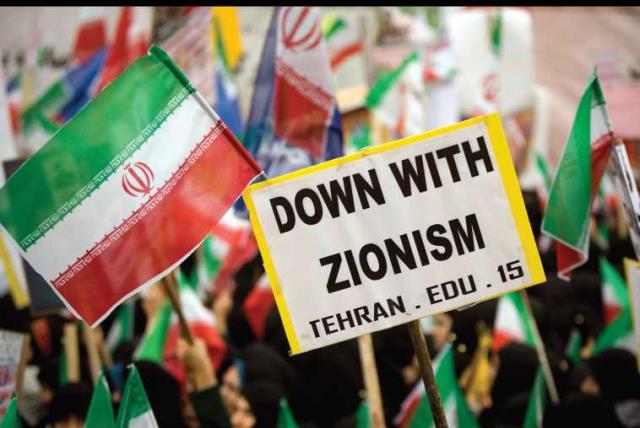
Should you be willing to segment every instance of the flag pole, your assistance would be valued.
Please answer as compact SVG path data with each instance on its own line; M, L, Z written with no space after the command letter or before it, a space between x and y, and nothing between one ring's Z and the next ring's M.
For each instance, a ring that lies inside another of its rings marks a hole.
M78 341L78 336L77 325L74 323L67 323L64 327L64 345L66 362L67 372L67 378L68 382L76 382L80 380L79 356Z
M427 345L421 327L420 320L408 322L408 328L414 350L417 356L418 361L422 378L428 398L434 422L436 428L448 428L448 426L441 400L436 384L431 360L429 356Z
M532 311L526 290L523 289L519 292L524 303L525 309L531 322L534 338L534 342L538 357L546 383L550 398L553 404L556 405L559 403L559 397L546 352Z
M163 278L161 282L166 293L170 300L172 306L176 313L177 314L182 337L186 339L191 346L194 342L192 333L187 323L179 301L179 297L173 273L170 273Z
M94 386L97 384L98 379L100 375L101 369L100 358L95 334L91 327L85 323L83 323L82 328L84 338L85 346L87 351L92 381Z
M366 392L371 414L376 414L376 418L372 417L373 424L373 428L385 428L384 413L377 369L376 364L372 338L371 334L366 334L358 337L359 352Z

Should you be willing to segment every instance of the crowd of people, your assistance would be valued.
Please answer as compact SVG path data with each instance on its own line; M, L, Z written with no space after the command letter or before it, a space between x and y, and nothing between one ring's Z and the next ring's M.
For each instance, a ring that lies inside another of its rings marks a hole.
M277 308L273 307L266 320L263 339L256 337L241 306L262 272L260 255L235 273L236 286L206 299L207 306L216 317L218 330L225 343L224 351L210 349L197 330L193 344L181 337L177 344L177 358L185 376L176 376L167 367L168 355L160 363L136 358L138 343L164 296L159 284L135 300L134 338L118 345L113 354L113 366L104 368L116 410L120 400L127 366L134 364L139 371L156 419L160 427L277 427L284 410L290 411L299 427L354 427L359 426L358 411L366 397L357 341L353 340L289 357L289 348ZM527 290L536 322L543 340L560 401L556 406L546 399L544 426L555 427L577 426L640 427L640 377L635 356L627 350L612 348L591 356L594 340L605 326L597 257L604 255L620 271L623 257L634 257L628 237L620 238L612 229L608 253L592 243L589 262L572 275L570 284L558 279L555 273L555 257L553 246L541 254L548 282ZM494 324L497 298L462 310L435 315L425 333L432 359L450 343L455 353L455 366L459 382L465 392L481 389L484 393L467 395L468 405L482 427L521 427L539 364L536 348L513 341L490 355L488 373L481 388L466 381L464 373L471 366L482 339ZM19 405L24 427L82 427L93 391L86 350L80 346L80 381L67 382L61 372L63 355L62 335L64 323L73 322L60 315L31 319L28 309L17 311L9 295L2 297L0 328L31 333L29 366L37 369L37 383L24 382L23 400ZM394 419L407 395L421 379L416 357L405 325L372 334L386 426L394 426ZM532 228L538 238L542 214L535 194L524 193ZM582 342L579 360L569 358L567 350L571 332L578 329ZM180 267L187 275L194 267L194 258L190 257ZM98 331L107 331L115 319L111 315Z

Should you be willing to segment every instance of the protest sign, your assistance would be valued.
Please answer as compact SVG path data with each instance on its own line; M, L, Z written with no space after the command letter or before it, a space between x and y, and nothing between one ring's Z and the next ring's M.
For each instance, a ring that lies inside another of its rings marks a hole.
M631 259L625 258L624 261L625 274L630 296L631 308L631 316L633 324L633 335L635 339L636 353L638 364L638 369L640 372L640 262Z
M19 333L6 330L0 330L0 421L3 418L16 387L19 368L25 343L25 335Z
M464 306L546 281L498 114L490 114L362 151L252 185L243 194L293 355L299 353Z

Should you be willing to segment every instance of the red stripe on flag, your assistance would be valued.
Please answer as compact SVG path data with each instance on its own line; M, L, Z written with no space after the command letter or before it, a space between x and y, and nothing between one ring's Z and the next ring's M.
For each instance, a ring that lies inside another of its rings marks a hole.
M331 59L331 69L333 70L339 66L343 62L351 56L356 54L362 51L362 42L356 41L351 44L346 46L335 54Z
M122 299L176 263L199 244L206 235L225 213L249 182L258 174L254 165L250 164L229 138L230 132L223 132L205 147L210 135L220 130L216 126L203 140L193 153L199 156L195 159L187 159L176 173L178 180L172 188L166 188L173 178L157 191L141 209L120 225L131 226L124 230L118 227L90 250L64 273L52 282L67 301L88 324L93 324ZM159 201L155 197L164 193ZM123 197L130 197L123 191Z

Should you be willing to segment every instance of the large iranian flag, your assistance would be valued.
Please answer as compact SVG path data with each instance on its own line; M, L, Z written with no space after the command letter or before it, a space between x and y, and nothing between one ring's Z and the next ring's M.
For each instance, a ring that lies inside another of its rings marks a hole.
M156 281L172 270L199 245L237 198L248 183L260 172L260 168L166 54L154 45L147 55L140 58L69 122L38 152L15 173L0 191L0 219L3 229L18 245L23 255L49 283L74 315L95 326L118 304L142 286Z
M585 263L588 256L592 202L599 188L600 181L609 158L613 136L604 96L595 72L590 78L584 93L579 103L571 132L568 139L550 191L548 202L542 225L542 231L557 241L558 277L568 280L573 269Z

